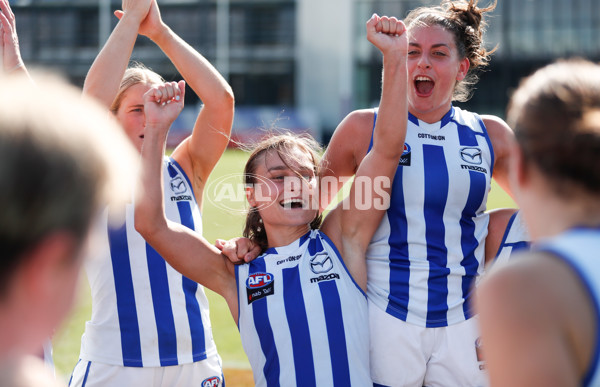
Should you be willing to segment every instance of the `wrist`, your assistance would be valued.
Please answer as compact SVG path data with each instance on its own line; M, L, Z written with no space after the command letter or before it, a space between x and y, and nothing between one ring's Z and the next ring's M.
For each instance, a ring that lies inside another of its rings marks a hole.
M156 28L152 30L152 34L148 34L147 37L160 47L165 41L169 39L171 35L171 31L170 29L165 23L161 22L159 28Z
M142 22L144 18L144 15L138 14L132 11L123 11L123 13L119 21L119 24L129 24L137 30Z

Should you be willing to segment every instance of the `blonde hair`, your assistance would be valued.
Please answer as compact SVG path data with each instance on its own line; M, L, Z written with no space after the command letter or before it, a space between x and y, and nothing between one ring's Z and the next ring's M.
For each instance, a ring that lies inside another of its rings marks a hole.
M120 84L118 92L110 107L110 111L114 114L116 114L121 104L125 94L130 88L138 84L155 85L164 83L165 81L161 76L142 64L135 61L125 72Z

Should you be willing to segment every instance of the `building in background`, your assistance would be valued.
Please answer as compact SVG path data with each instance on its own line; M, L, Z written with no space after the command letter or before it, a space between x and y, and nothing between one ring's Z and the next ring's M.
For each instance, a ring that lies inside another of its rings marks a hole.
M353 109L371 107L380 99L381 55L365 40L365 21L375 12L403 18L411 8L440 3L432 0L159 0L163 18L184 39L205 55L228 79L235 93L237 110L234 132L240 139L256 128L308 129L325 141L342 118ZM473 99L464 105L475 111L503 116L508 97L520 78L558 57L582 56L595 61L600 60L600 2L596 0L499 0L487 33L488 47L499 46L487 71L482 73ZM23 57L28 64L46 66L62 72L75 84L80 86L95 56L117 21L111 11L120 7L120 1L102 0L10 0L17 19ZM175 68L146 38L140 37L132 58L139 60L169 79L178 79ZM183 114L174 131L185 131L188 125ZM191 95L187 105L198 103Z

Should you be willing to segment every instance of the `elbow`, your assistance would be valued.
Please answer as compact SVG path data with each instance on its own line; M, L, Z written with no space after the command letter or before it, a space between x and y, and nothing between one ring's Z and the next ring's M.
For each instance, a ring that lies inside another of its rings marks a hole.
M136 210L134 218L134 227L136 231L140 234L147 240L151 240L159 231L158 222L151 219L146 211Z
M232 116L235 106L235 97L233 91L229 85L227 85L227 86L223 91L223 95L222 95L220 103L224 110L231 112Z

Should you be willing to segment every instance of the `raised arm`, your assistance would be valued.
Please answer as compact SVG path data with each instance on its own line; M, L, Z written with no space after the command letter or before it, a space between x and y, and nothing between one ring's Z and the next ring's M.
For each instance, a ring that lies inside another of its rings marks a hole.
M13 13L7 0L0 0L0 58L2 62L2 66L0 69L0 73L13 74L15 75L20 74L29 77L29 74L21 57L14 13Z
M222 295L226 300L235 319L237 320L237 293L233 265L220 254L219 250L210 244L198 233L178 223L168 220L165 215L164 206L162 172L164 150L168 129L183 107L184 81L177 84L170 82L162 86L153 88L144 95L144 109L146 116L145 140L142 147L142 166L135 207L135 228L170 265L185 276L201 284ZM172 95L173 99L166 101L156 98L162 95Z
M119 11L121 17L102 49L94 61L84 81L83 92L95 98L108 109L116 96L123 76L128 65L138 33L139 26L146 16L149 9L151 0L122 0L123 11Z
M152 0L148 15L140 27L139 32L154 41L169 58L192 89L202 101L203 105L196 120L191 136L182 142L178 148L174 151L173 156L193 180L197 200L201 203L201 193L206 180L223 153L229 141L233 121L234 107L234 97L231 88L227 82L208 60L182 39L162 21L156 0Z
M329 214L325 220L322 229L340 249L343 258L349 270L359 285L366 289L365 251L385 211L389 207L391 183L395 174L403 149L408 118L407 91L407 58L408 40L404 24L395 18L381 17L374 15L367 23L367 39L383 53L383 78L382 93L377 121L375 126L373 147L358 166L356 176L348 197L333 210Z

